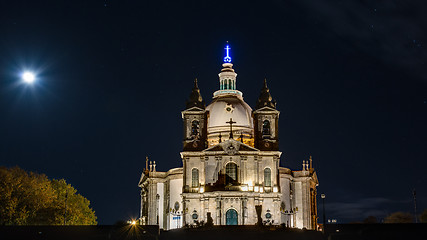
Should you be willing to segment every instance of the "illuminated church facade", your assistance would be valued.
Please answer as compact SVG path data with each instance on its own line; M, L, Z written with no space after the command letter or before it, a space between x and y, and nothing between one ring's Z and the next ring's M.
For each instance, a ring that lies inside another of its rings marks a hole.
M318 182L316 173L312 166L312 159L302 162L302 169L295 171L280 166L281 153L279 149L279 113L265 81L254 110L243 100L243 94L236 89L236 75L229 53L229 48L227 44L226 53L219 77L220 86L218 91L214 92L212 101L207 107L200 93L196 79L190 96L182 113L184 136L183 135L182 167L170 169L166 172L157 172L155 162L146 162L146 167L142 174L138 185L141 189L141 203L140 220L142 224L159 225L161 229L168 230L201 223L217 225L253 225L257 224L278 225L283 224L292 228L317 229L317 207L316 198Z

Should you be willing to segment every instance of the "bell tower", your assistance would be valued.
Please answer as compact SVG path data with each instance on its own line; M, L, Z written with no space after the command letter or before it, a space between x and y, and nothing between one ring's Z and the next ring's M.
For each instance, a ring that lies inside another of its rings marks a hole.
M278 128L279 115L280 113L276 108L276 102L272 98L267 85L266 78L264 84L257 102L255 110L253 111L255 143L255 148L265 151L276 151L279 149Z
M183 144L183 151L201 151L207 147L207 137L206 139L207 131L207 113L205 103L200 93L200 89L198 88L197 77L194 81L194 86L187 102L186 103L186 110L182 111L183 125L183 137L184 135Z

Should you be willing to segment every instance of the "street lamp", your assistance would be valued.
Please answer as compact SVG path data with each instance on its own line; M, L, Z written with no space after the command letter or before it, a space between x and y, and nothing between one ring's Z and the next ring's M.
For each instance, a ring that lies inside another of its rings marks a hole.
M322 193L321 195L323 206L323 229L325 229L326 222L325 207L325 198L326 198L325 194Z

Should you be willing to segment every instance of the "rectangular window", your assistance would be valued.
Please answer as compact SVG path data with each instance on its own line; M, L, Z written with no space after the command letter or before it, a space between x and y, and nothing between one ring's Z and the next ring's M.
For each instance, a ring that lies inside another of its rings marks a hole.
M192 168L192 187L198 187L199 185L199 173L198 169L194 168L193 170Z
M267 187L271 187L271 169L269 168L265 168L264 173L264 186Z

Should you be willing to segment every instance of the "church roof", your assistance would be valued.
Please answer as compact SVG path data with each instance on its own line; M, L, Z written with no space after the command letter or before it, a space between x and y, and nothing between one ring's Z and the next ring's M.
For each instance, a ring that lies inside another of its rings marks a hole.
M191 93L189 98L187 102L186 103L186 109L191 109L189 108L197 107L203 109L205 109L206 106L204 101L200 93L200 89L198 88L197 79L197 77L194 81L194 86Z
M257 101L256 106L256 110L257 110L264 107L269 107L275 109L276 109L276 101L274 100L273 99L267 86L267 82L265 78L264 80L264 84L262 89L261 90L260 95Z

